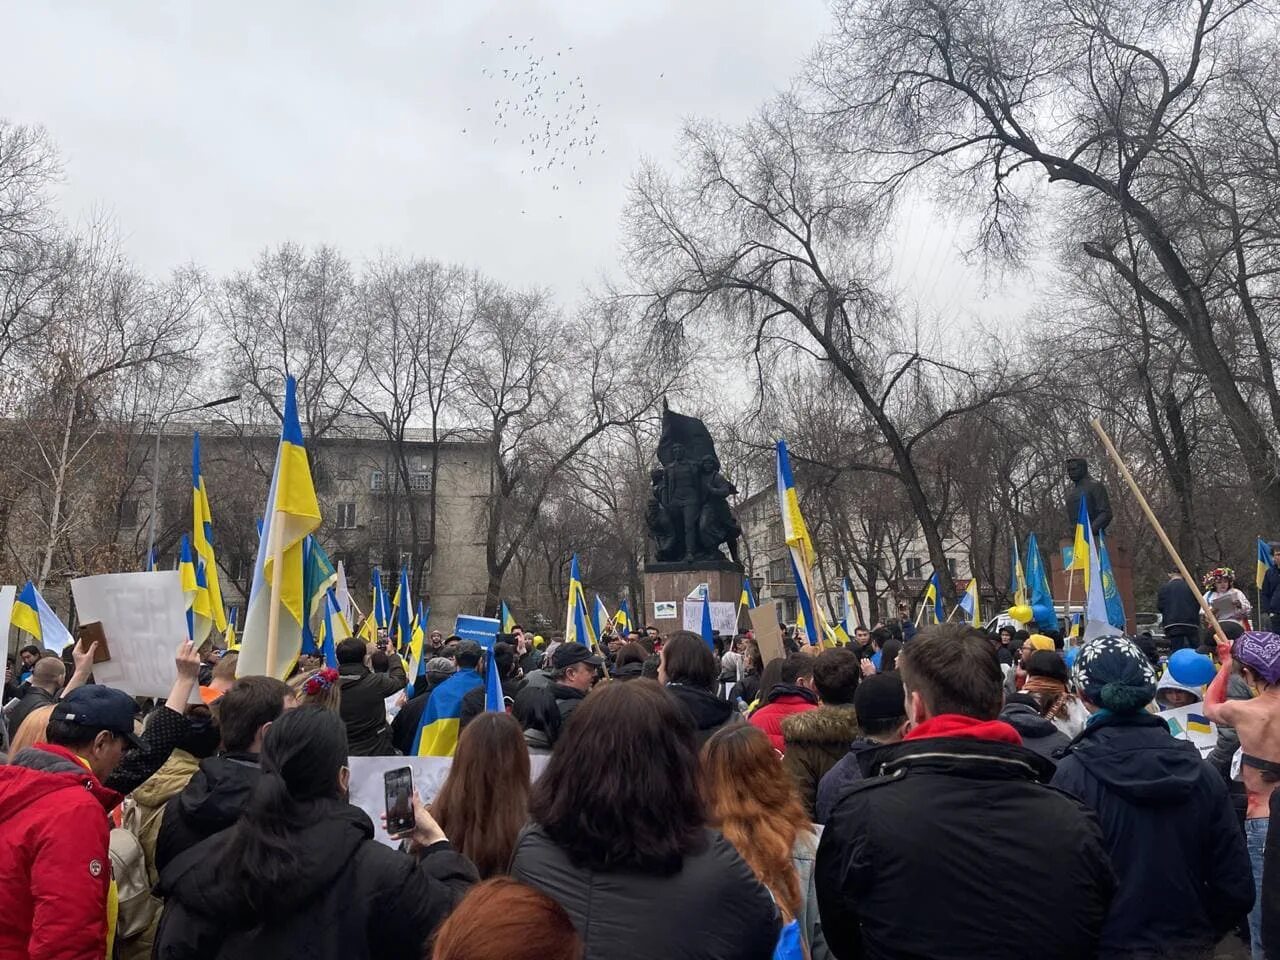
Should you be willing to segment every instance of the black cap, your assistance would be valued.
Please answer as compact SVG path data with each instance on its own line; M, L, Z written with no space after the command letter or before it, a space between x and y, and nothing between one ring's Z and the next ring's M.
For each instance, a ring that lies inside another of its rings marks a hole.
M454 656L454 660L459 667L475 667L480 663L483 653L483 648L480 643L472 640L458 640Z
M138 710L137 704L126 692L97 684L78 687L55 705L50 717L51 721L64 721L83 726L105 729L122 736L135 747L142 747L141 742L134 732L134 718Z
M590 650L581 644L573 642L565 642L558 645L552 656L552 667L556 670L560 670L577 663L587 663L598 667L603 665L604 661L600 656L592 654Z
M898 675L892 672L868 677L860 682L854 694L855 713L860 724L864 724L870 721L892 720L906 715L904 687Z

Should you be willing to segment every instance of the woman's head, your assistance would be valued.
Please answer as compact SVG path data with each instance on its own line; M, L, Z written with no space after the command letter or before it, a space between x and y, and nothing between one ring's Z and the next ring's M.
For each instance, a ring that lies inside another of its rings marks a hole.
M662 874L678 871L685 855L701 848L705 818L697 784L697 761L692 724L688 712L659 685L639 679L628 683L608 683L595 690L573 711L545 771L534 786L530 814L575 863L602 870L631 869Z
M717 679L719 671L716 659L702 636L684 630L673 633L664 645L660 654L659 679L661 683L675 683L710 690Z
M15 757L19 751L36 744L46 742L47 738L46 732L48 724L54 705L50 704L31 710L18 727L10 741L9 752L10 759Z
M528 886L504 877L488 880L473 887L461 901L436 933L431 960L490 960L501 957L505 960L582 960L583 944L565 909L545 894Z
M544 732L550 745L554 745L560 734L563 720L558 705L552 692L546 687L526 686L515 695L512 708L512 714L523 730L532 729Z
M1203 579L1204 588L1209 591L1224 592L1234 587L1234 570L1229 567L1218 567L1208 572Z
M484 712L474 718L462 732L447 778L432 806L432 814L456 848L473 862L482 878L502 873L507 870L518 834L527 821L530 774L528 750L519 723L506 713Z
M310 704L327 708L336 712L340 710L341 694L338 671L327 667L300 674L289 681L290 686L294 689L299 705Z
M897 659L902 648L902 642L896 639L891 639L885 642L881 652L881 659L879 672L884 673L892 672L897 669Z
M647 650L639 643L634 641L628 641L618 648L614 662L615 668L620 669L629 664L634 663L642 665L649 655Z
M266 731L260 761L264 777L279 778L290 798L301 802L345 796L349 773L347 766L348 747L345 724L334 712L312 705L284 712Z
M782 682L782 671L786 662L786 658L775 658L766 664L760 675L760 681L758 691L758 698L761 702L765 700L772 688Z

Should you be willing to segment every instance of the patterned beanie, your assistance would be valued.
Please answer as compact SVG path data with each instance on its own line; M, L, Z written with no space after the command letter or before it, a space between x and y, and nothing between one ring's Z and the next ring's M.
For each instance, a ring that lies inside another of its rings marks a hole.
M1151 662L1134 642L1124 636L1104 636L1089 641L1083 645L1073 667L1073 676L1079 690L1094 704L1118 714L1137 713L1155 697L1157 677Z

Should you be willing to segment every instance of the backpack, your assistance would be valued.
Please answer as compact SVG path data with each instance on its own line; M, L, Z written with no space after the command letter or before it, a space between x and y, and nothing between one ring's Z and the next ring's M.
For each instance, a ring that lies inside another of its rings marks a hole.
M113 878L117 888L118 910L115 932L117 938L127 940L144 932L152 923L161 908L161 902L152 896L144 851L133 831L117 827L110 830L109 849Z

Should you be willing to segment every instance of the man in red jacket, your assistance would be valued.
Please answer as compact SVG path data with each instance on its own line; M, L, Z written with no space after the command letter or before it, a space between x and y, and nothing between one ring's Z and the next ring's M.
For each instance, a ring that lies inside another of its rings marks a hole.
M0 960L45 960L49 958L100 958L107 956L115 909L111 891L108 812L122 801L121 795L101 785L128 751L140 743L132 730L137 704L122 691L97 685L78 688L55 706L47 728L47 742L21 751L0 769L0 885L4 898L4 921L0 923Z
M819 700L813 680L814 666L814 657L803 653L794 653L787 658L782 667L781 681L768 691L762 691L761 706L750 716L750 722L768 735L775 749L782 753L784 749L783 719L794 714L817 709Z

